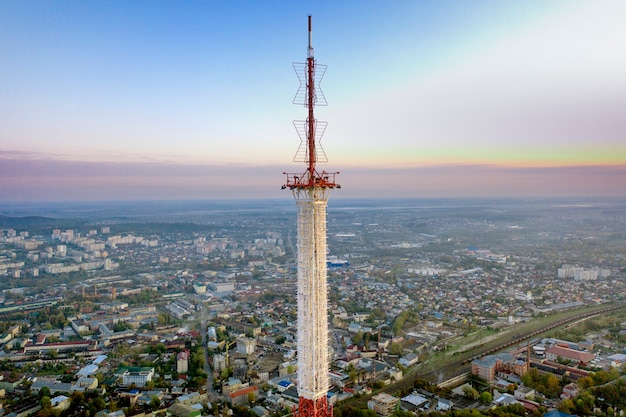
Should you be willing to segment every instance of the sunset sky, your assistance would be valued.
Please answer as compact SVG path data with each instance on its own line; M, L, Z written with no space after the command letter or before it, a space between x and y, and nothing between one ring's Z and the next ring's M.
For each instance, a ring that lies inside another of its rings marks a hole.
M313 15L313 45L318 63L329 66L321 86L329 105L316 108L316 118L329 122L322 143L330 161L319 168L339 172L337 197L403 197L626 196L626 1L610 1L342 1L100 1L96 2L0 0L0 201L128 200L141 199L288 198L288 191L281 191L283 171L300 172L305 165L291 162L300 142L291 121L306 118L306 109L291 103L299 85L291 63L306 61L308 13Z

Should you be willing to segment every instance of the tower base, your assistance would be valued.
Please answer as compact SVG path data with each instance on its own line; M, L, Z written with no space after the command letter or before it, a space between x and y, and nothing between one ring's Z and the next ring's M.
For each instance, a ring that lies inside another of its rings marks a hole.
M299 402L298 409L294 411L294 417L333 417L333 411L332 406L329 406L326 394L325 395L315 400L308 399L303 397L299 397Z

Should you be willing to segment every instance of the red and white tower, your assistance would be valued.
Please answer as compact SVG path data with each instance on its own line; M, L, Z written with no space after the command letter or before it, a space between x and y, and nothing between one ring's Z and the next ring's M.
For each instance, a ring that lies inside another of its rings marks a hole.
M300 417L332 417L332 408L328 405L327 395L329 384L328 315L327 303L326 212L329 191L340 187L335 181L336 172L317 172L316 163L327 161L320 142L327 123L315 119L314 112L315 105L327 105L319 86L327 66L316 64L312 46L311 16L308 15L308 51L306 63L293 63L294 68L301 82L300 87L294 99L294 104L304 105L308 110L307 120L294 121L294 125L301 139L301 143L293 161L306 163L306 171L296 174L286 173L287 181L283 188L290 188L296 201L298 213L297 222L298 279L297 288L298 318L298 383L299 405L296 414Z

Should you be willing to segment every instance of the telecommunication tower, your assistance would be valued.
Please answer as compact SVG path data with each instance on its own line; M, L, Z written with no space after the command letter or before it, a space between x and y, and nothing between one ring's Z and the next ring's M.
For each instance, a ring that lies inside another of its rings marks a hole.
M316 166L317 162L328 162L320 143L327 123L315 119L314 112L315 105L327 105L319 86L326 69L326 65L318 65L315 60L312 44L312 33L311 16L308 15L308 50L306 63L294 63L293 66L300 81L300 86L293 102L305 106L308 110L307 120L294 121L294 125L302 142L294 158L294 162L305 162L307 166L304 172L296 174L286 173L287 180L282 189L289 188L293 193L297 206L297 258L298 262L297 279L297 333L298 369L297 373L299 402L298 409L294 414L298 417L332 417L332 408L328 405L327 395L329 384L328 315L327 305L326 214L329 191L340 187L335 181L336 172L317 171Z

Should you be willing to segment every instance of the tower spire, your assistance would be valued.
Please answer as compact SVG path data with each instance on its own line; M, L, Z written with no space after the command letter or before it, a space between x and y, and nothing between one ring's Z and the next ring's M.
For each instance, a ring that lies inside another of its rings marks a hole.
M309 43L307 53L307 104L308 108L307 129L308 161L308 172L311 177L315 172L315 163L316 159L315 146L315 118L314 114L315 98L315 81L314 77L315 71L315 66L314 51L312 45L312 19L311 15L308 15L308 25Z

